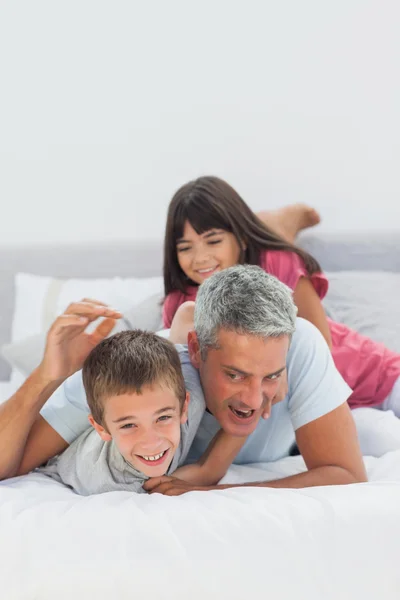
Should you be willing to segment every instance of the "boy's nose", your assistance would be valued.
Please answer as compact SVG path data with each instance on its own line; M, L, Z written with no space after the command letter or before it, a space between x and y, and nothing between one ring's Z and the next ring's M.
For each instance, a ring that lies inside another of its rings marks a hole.
M158 446L160 446L162 441L159 435L154 432L146 432L143 436L142 440L141 441L141 446L143 450L156 451Z

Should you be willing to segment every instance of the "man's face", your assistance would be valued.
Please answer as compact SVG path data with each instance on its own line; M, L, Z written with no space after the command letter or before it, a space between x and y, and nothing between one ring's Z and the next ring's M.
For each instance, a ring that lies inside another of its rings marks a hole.
M104 420L107 430L91 420L92 424L105 442L113 439L118 449L127 462L141 472L150 477L161 476L166 473L180 442L181 433L180 427L187 419L188 394L182 410L174 392L168 388L157 385L144 387L141 394L129 393L110 397L105 401Z
M286 359L289 346L289 339L287 335L276 338L262 338L252 335L244 335L221 329L218 335L218 349L209 349L205 359L201 359L196 333L189 332L189 351L192 364L199 369L200 377L207 407L228 434L240 436L246 436L254 431L262 413L269 413L281 383L286 366Z

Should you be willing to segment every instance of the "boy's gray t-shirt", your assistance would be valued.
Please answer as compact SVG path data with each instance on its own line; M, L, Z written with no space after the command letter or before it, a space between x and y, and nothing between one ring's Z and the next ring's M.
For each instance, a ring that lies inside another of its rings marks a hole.
M114 491L144 492L142 485L149 478L128 463L121 454L113 441L104 442L93 428L89 427L60 455L50 460L45 466L37 470L47 475L58 481L70 486L75 492L81 495L88 495ZM191 378L189 373L184 372L192 368L183 364L182 368L185 379L186 388L190 395L187 422L181 425L181 440L166 474L171 474L180 466L184 464L196 433L202 419L205 408L203 393L196 393L196 387L190 385Z

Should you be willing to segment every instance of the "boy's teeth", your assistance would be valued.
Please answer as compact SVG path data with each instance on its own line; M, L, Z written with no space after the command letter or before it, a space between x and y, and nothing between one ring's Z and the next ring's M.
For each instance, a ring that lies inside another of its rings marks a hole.
M159 454L151 456L144 456L143 454L143 458L148 461L153 461L157 460L161 458L165 452L165 451Z

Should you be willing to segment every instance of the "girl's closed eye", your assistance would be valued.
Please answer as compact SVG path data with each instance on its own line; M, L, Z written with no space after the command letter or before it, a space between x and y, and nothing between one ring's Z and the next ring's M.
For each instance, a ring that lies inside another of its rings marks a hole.
M219 240L212 240L208 241L208 244L211 245L215 245L220 243L224 240L220 239L217 239Z
M185 252L191 249L188 245L187 247L179 247L177 248L177 252L180 253Z

